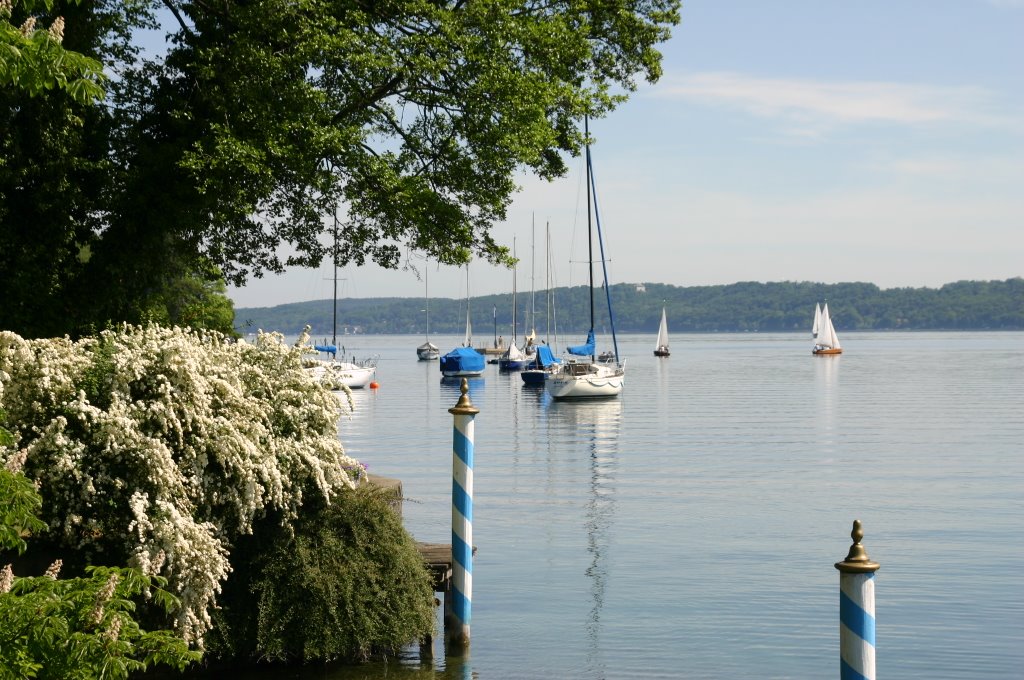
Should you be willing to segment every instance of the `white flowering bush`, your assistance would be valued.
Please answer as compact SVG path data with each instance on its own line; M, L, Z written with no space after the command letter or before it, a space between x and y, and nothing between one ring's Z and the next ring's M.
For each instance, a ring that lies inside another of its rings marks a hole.
M199 644L211 625L210 611L230 570L229 555L233 540L252 531L253 522L271 512L287 521L297 517L306 495L314 493L321 504L354 485L350 470L363 468L345 454L337 435L338 400L301 369L301 348L287 346L279 334L260 334L254 343L238 342L217 333L154 326L125 326L74 342L67 338L28 340L9 332L0 332L0 409L5 410L14 442L0 448L0 462L18 459L26 475L36 483L43 498L42 518L64 547L73 548L88 560L125 558L145 574L164 577L181 602L174 624L184 639Z

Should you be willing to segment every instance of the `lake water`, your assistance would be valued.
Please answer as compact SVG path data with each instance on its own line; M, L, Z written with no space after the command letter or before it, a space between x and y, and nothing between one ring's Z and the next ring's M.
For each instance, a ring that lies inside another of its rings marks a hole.
M471 648L465 657L446 657L442 640L435 641L433 659L421 658L416 647L387 664L316 672L315 678L838 678L838 573L832 564L846 557L853 519L864 521L864 546L876 563L877 676L886 679L1020 678L1024 664L1024 333L987 333L845 333L842 357L813 357L809 336L789 334L674 335L670 359L653 358L654 335L623 337L620 352L627 360L626 390L615 400L585 403L558 402L494 366L470 383L470 397L480 412L475 421L474 572ZM451 408L459 397L458 383L442 384L436 362L417 362L414 349L424 339L410 336L347 336L344 343L357 356L379 353L378 390L356 392L356 412L341 421L345 448L375 473L403 480L405 525L419 541L450 542ZM459 337L432 338L446 353Z

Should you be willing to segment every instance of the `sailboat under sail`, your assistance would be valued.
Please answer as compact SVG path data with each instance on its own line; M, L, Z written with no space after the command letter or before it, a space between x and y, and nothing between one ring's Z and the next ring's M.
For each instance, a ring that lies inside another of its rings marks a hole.
M657 337L654 355L660 357L666 357L670 356L666 311L663 306L662 314Z
M829 314L827 301L821 309L821 314L817 329L816 341L812 349L812 354L817 355L837 355L842 353L842 348Z

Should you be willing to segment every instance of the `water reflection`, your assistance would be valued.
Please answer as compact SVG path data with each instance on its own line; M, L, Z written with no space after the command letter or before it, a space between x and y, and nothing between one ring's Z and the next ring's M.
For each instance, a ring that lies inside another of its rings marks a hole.
M839 373L842 355L819 355L812 358L816 380L814 408L816 415L818 426L825 452L832 452L835 445L835 433L837 429L837 418L840 400L839 381Z
M467 378L457 377L442 376L440 380L441 389L442 403L447 403L449 398L453 407L461 395L461 382L463 379L467 380L470 399L479 407L478 400L483 401L483 397L485 393L485 379L482 377L471 377Z
M602 659L602 615L609 574L607 564L607 556L614 519L615 503L615 485L618 461L622 400L609 400L578 402L551 402L550 407L567 421L580 440L584 441L589 455L588 497L584 511L584 528L586 532L586 548L590 561L585 573L590 581L591 604L585 626L587 642L587 677L603 677L607 671L606 664Z

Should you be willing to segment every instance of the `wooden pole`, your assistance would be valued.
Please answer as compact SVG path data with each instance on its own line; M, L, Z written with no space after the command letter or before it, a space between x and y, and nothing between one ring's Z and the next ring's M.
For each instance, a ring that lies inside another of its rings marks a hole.
M468 394L468 380L464 377L461 382L461 395L456 405L448 411L453 414L452 540L452 582L450 590L446 595L446 613L450 614L445 623L449 644L468 648L470 641L470 632L472 589L472 544L473 465L474 447L474 419L479 410L472 406Z
M854 519L851 535L853 543L845 560L834 565L840 572L840 680L875 680L875 605L874 576L880 565L870 560L865 549L860 542L864 535L861 522Z

